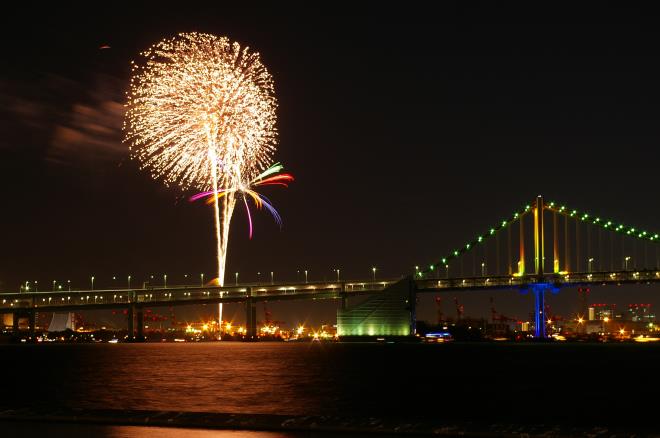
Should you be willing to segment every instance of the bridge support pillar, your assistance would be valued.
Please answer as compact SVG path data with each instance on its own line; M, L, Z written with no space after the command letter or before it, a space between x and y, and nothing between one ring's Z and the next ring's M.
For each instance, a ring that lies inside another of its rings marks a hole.
M135 307L132 303L128 306L127 317L127 340L128 342L132 342L135 338L134 333L134 315Z
M559 289L556 285L549 283L544 283L541 282L531 285L531 291L534 293L535 303L534 311L535 315L535 337L538 339L547 339L547 333L546 326L547 316L545 312L545 292L550 291L554 294L558 293Z
M145 340L144 333L144 318L143 309L141 306L137 308L137 322L136 320L137 328L137 332L136 339L134 339L138 342L142 342Z
M415 282L411 279L409 279L409 293L408 304L410 312L410 335L415 337L416 333L416 309L417 299L416 290L416 286Z
M36 342L36 312L32 310L28 312L28 320L29 340L32 342Z
M246 335L244 340L248 341L252 341L257 339L256 308L256 304L252 298L248 297L245 303L246 309Z
M533 286L533 291L535 299L535 337L538 339L545 339L547 335L546 330L545 303L545 293L546 287L539 285Z

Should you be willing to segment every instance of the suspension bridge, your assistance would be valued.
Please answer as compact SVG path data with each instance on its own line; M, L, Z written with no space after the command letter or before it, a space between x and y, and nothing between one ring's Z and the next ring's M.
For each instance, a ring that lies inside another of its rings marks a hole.
M660 282L660 240L659 235L550 202L546 203L539 195L533 202L464 245L449 252L435 262L396 279L281 283L275 284L242 284L231 287L207 286L176 286L157 288L0 293L0 313L13 314L14 331L18 331L19 319L26 319L33 336L36 312L72 312L86 309L127 308L129 339L142 339L144 307L224 303L245 303L247 338L256 338L256 303L263 301L332 299L342 301L337 316L339 336L407 336L415 334L417 294L457 291L512 290L530 291L535 296L534 331L537 338L546 338L545 294L567 287L628 284L647 285ZM349 307L349 298L363 295L369 296L364 302Z
M660 238L658 234L615 222L607 218L568 208L553 202L547 202L539 195L533 202L460 248L456 249L427 267L415 271L416 287L420 290L445 290L462 287L472 289L515 288L533 293L535 298L534 319L535 337L546 338L545 295L548 291L556 293L563 287L596 285L647 284L660 282ZM546 239L553 244L546 246Z

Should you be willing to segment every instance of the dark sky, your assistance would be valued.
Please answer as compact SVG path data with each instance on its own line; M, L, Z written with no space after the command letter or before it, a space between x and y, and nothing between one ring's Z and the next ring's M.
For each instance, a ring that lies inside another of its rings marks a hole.
M248 239L244 212L236 210L230 241L228 271L253 282L259 272L275 272L276 279L295 279L297 270L309 269L310 279L331 278L336 267L344 277L368 277L375 265L379 276L396 277L433 260L530 202L539 193L579 209L658 231L658 142L660 138L660 31L657 13L639 6L615 7L602 3L576 4L458 6L454 3L344 6L333 3L237 7L235 3L192 4L187 10L185 2L175 9L149 2L141 6L107 3L104 10L89 6L50 9L34 6L4 13L2 68L0 72L0 194L2 198L0 288L12 292L26 279L49 285L54 279L86 288L93 274L98 287L111 286L113 275L138 281L168 273L169 283L182 282L184 276L212 275L214 263L212 211L141 173L121 142L121 118L131 59L159 39L189 30L223 35L256 49L275 78L280 138L276 156L297 179L290 189L267 192L285 219L282 231L264 214L257 215L253 240ZM294 305L274 316L285 319L294 311L305 317L302 305ZM488 308L487 297L482 296L473 313Z

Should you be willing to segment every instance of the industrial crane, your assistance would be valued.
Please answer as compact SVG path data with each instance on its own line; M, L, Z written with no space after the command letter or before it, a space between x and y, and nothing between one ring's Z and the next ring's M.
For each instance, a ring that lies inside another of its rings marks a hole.
M502 314L497 312L494 306L494 299L491 295L490 299L491 309L491 315L492 323L494 324L498 322L501 323L513 322L517 321L517 319L508 317Z
M457 321L459 321L462 319L464 311L464 305L459 303L458 299L455 295L454 300L456 308L457 317Z
M438 295L435 299L436 304L437 308L437 317L438 323L439 325L443 323L443 315L444 317L442 310L442 297Z
M272 311L268 309L266 305L266 301L264 301L264 318L263 325L267 327L274 326L280 326L285 324L285 321L282 321L272 320Z

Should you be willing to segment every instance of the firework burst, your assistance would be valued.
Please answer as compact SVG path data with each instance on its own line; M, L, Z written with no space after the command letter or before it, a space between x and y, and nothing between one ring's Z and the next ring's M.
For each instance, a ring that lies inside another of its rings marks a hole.
M210 199L214 206L216 235L218 250L218 281L223 286L230 220L239 194L253 196L249 187L265 183L263 174L268 172L277 141L276 120L276 102L272 77L261 62L259 55L223 37L199 33L182 33L176 37L159 42L141 54L140 62L132 62L133 74L127 98L126 139L131 145L131 157L140 161L142 169L149 171L154 178L184 189L194 188L211 194ZM270 203L255 192L254 202L279 216Z

